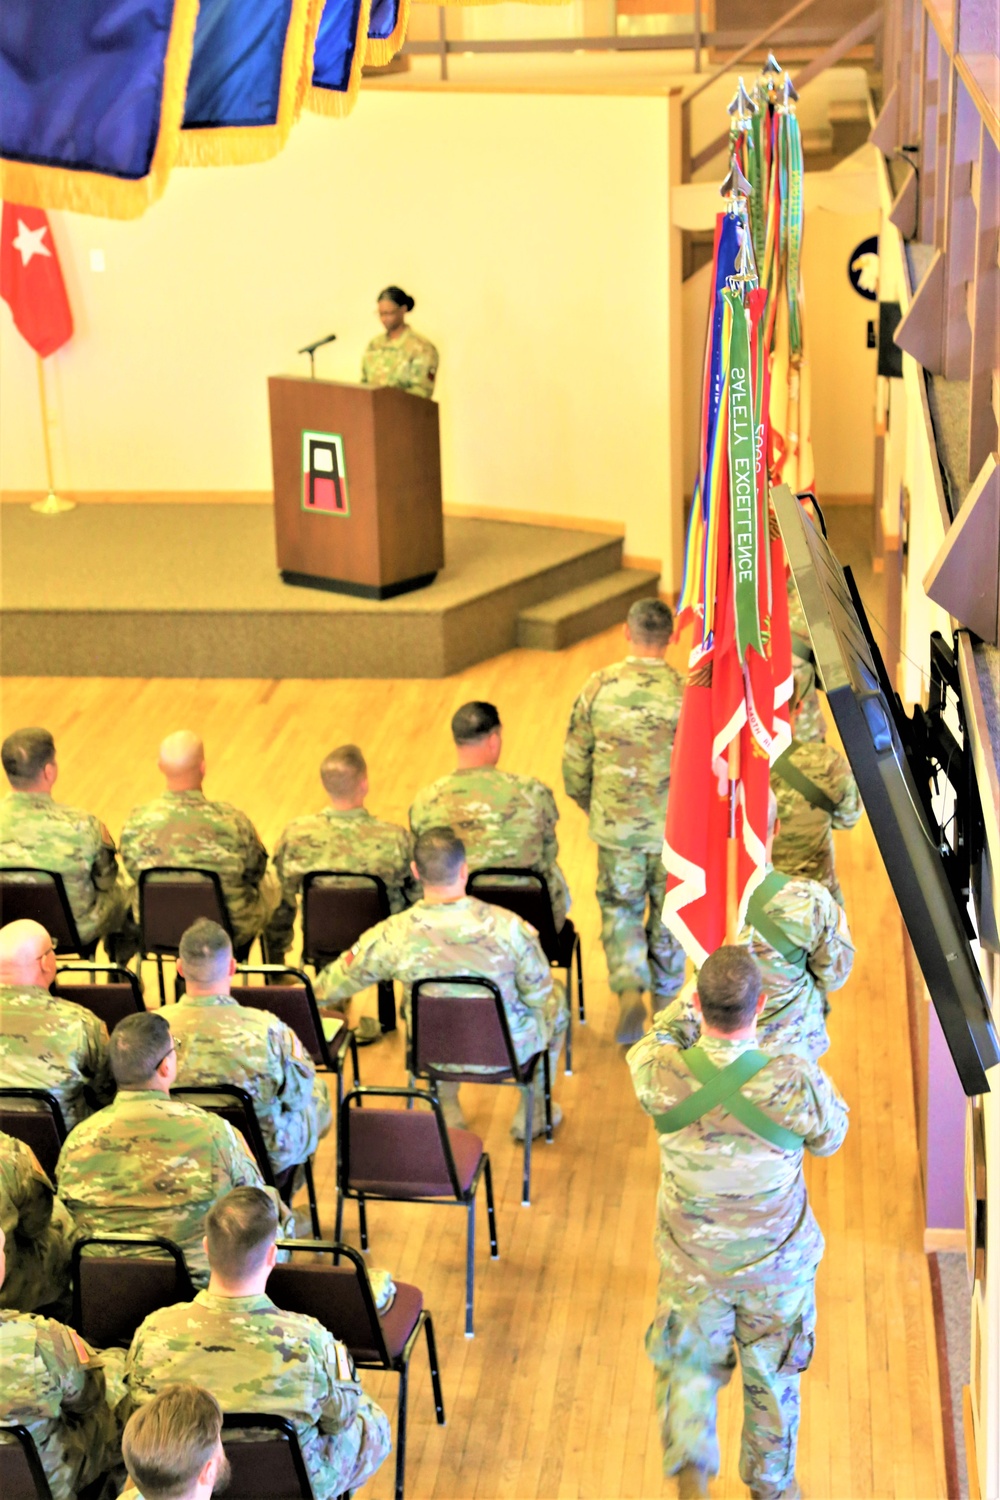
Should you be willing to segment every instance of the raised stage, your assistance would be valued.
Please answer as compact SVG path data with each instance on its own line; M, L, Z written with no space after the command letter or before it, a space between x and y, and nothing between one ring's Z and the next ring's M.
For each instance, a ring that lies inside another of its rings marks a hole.
M41 517L22 504L0 507L0 668L6 675L299 678L442 677L521 644L557 648L623 619L631 600L656 592L657 574L621 568L622 540L593 533L488 520L445 518L446 566L429 587L381 603L283 584L276 570L271 509L258 504L84 504L60 517Z

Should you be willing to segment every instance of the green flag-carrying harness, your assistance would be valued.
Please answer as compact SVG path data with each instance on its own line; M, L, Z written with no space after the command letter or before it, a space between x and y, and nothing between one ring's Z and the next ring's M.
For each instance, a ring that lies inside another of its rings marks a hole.
M760 554L757 499L755 407L750 358L750 332L749 315L738 292L726 289L722 294L729 311L728 414L728 446L730 493L730 518L738 657L743 660L749 646L764 655L759 614L758 571Z
M756 1049L749 1049L724 1068L718 1069L704 1051L696 1046L678 1054L681 1060L702 1087L664 1113L653 1116L653 1122L658 1134L672 1134L693 1123L714 1108L720 1106L760 1137L779 1149L787 1151L802 1149L803 1138L775 1122L742 1094L741 1088L771 1061L768 1055Z
M807 957L806 950L793 944L787 935L767 913L764 907L789 883L790 877L772 869L754 889L747 904L746 919L782 958L800 968L804 968Z
M819 787L805 775L792 759L793 753L799 746L799 742L793 740L789 746L771 767L772 774L776 775L788 785L798 792L812 806L832 816L838 805Z

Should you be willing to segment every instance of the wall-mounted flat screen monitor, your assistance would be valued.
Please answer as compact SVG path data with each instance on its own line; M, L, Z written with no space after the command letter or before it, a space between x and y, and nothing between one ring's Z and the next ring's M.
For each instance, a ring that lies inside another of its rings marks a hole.
M853 579L841 566L825 538L787 486L779 486L772 496L784 544L809 631L818 673L858 785L884 864L962 1085L968 1096L989 1091L985 1071L1000 1062L1000 1047L985 988L972 948L968 931L939 846L940 833L929 814L924 772L910 722L891 686Z

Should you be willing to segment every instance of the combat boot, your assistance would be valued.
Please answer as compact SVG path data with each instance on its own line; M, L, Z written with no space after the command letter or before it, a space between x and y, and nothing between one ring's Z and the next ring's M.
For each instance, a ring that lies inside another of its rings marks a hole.
M646 1011L643 992L636 989L627 989L619 993L619 1013L614 1040L621 1045L630 1046L642 1038L645 1029Z
M679 1500L706 1500L709 1495L708 1483L709 1474L707 1469L694 1463L687 1463L678 1470L676 1475L678 1487L677 1492Z
M793 1477L792 1482L777 1494L771 1489L762 1492L751 1487L750 1492L752 1500L803 1500L802 1490L797 1480Z

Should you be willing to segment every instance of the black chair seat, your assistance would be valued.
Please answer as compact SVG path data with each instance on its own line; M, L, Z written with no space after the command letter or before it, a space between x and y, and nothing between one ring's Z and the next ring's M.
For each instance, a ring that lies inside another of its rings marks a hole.
M401 1357L423 1311L424 1300L422 1290L410 1284L397 1282L394 1300L387 1311L379 1315L387 1351L391 1359L395 1360ZM355 1352L356 1359L360 1362L379 1360L377 1351L360 1350Z
M365 1178L352 1175L352 1187L361 1193L388 1197L393 1199L454 1197L454 1187L448 1176L436 1176L429 1173L423 1181L419 1177L396 1180L390 1176ZM451 1147L459 1189L463 1193L469 1192L483 1157L483 1143L481 1138L470 1131L458 1129L448 1129L447 1134ZM439 1163L427 1161L428 1167L437 1167Z

